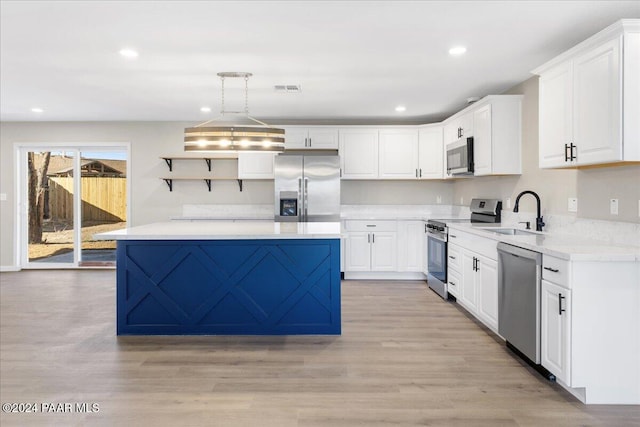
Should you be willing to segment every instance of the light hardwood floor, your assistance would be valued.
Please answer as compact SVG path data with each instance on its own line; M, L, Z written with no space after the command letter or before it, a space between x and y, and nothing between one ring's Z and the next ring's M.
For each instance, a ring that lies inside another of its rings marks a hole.
M115 271L29 271L0 274L0 396L2 402L98 402L100 412L88 414L25 414L1 413L1 426L51 425L168 426L353 426L412 425L451 426L640 426L640 406L584 406L556 384L550 383L514 358L499 340L456 306L440 299L421 282L382 282L342 281L343 332L342 336L230 337L115 337Z

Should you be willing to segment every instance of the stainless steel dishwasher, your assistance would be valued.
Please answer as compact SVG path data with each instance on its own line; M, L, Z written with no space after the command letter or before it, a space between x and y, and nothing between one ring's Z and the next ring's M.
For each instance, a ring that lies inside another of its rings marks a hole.
M499 242L498 247L498 274L499 286L498 290L499 328L499 334L506 339L508 347L548 378L555 379L540 365L540 319L541 277L542 255L537 252Z

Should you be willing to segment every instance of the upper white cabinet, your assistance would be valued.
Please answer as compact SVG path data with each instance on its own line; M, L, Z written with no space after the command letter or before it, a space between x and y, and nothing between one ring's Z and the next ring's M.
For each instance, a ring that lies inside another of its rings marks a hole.
M274 160L276 153L270 152L240 152L238 155L238 179L274 179Z
M379 131L379 178L386 179L414 179L419 177L418 164L418 129L383 129Z
M473 112L474 132L474 176L493 175L506 175L521 174L521 111L522 95L500 95L498 96L489 96L480 101Z
M335 150L339 148L339 133L337 128L327 127L285 127L285 149L294 149L298 150L313 149L330 149Z
M446 146L450 143L459 139L473 136L474 176L493 175L504 175L521 174L521 151L522 95L490 95L476 102L445 121L444 128L444 158L446 159ZM443 164L443 171L446 170L446 160ZM452 177L444 173L445 178Z
M340 129L340 139L339 150L341 165L341 175L342 179L378 179L378 130L373 128L351 128L351 129Z
M419 179L442 179L444 176L443 132L443 126L426 126L419 129L419 136L418 161Z
M539 100L539 164L540 168L570 167L640 160L640 103L640 20L621 20L532 72L540 75Z

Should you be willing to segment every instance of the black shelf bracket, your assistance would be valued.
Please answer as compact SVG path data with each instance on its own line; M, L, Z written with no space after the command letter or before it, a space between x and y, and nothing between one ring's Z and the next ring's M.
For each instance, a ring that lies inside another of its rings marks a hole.
M172 192L172 188L173 180L168 178L163 178L163 179L168 186L170 191L171 192Z
M236 181L238 181L240 192L244 191L243 190L243 180L239 179Z
M208 188L208 191L211 192L211 179L204 179L204 181L206 184Z
M164 158L164 159L168 166L170 172L171 170L172 172L172 159L168 158Z
M204 159L208 167L209 172L211 172L212 168L211 163L212 165L211 159L207 159L209 158L205 159Z

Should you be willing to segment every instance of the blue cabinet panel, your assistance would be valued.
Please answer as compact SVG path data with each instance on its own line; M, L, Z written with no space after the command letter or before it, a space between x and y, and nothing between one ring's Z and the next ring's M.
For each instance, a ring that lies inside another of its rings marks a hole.
M341 334L339 239L310 239L305 240L153 241L118 241L117 256L117 333L121 335L134 334L148 335L199 334L237 334L260 335L303 334Z

